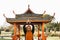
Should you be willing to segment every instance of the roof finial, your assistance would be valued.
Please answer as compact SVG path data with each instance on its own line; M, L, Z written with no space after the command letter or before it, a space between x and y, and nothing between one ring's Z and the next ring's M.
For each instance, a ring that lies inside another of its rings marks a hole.
M29 10L30 6L28 3L28 8Z

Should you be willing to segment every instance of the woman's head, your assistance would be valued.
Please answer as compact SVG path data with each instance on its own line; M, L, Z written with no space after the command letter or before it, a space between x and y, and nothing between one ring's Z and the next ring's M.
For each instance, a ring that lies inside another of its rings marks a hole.
M31 30L31 26L29 25L26 27L27 31L30 31Z

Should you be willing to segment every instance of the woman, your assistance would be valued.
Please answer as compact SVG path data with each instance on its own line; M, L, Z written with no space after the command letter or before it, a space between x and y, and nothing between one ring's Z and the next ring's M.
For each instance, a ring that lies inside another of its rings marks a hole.
M26 36L26 40L33 40L33 35L31 30L31 26L28 25L26 29L27 29Z
M33 40L33 36L34 30L34 25L33 24L25 24L23 27L23 28L25 35L25 40ZM31 30L31 26L29 25L32 25L32 29ZM26 27L26 25L27 25L27 26Z

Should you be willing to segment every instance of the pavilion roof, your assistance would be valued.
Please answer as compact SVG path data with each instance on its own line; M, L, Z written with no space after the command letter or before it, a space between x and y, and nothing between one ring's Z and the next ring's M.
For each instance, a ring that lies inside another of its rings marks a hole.
M50 22L53 18L54 17L47 14L43 15L45 14L36 14L30 10L30 8L28 8L28 10L23 14L17 14L16 13L15 18L6 18L6 21L10 23L18 22L16 23L21 22L27 22L28 18L30 21L31 22Z

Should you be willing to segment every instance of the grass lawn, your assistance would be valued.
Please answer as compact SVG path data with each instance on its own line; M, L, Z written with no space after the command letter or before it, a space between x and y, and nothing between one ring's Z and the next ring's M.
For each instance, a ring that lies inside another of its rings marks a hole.
M4 39L0 38L0 40L12 40L10 39Z

